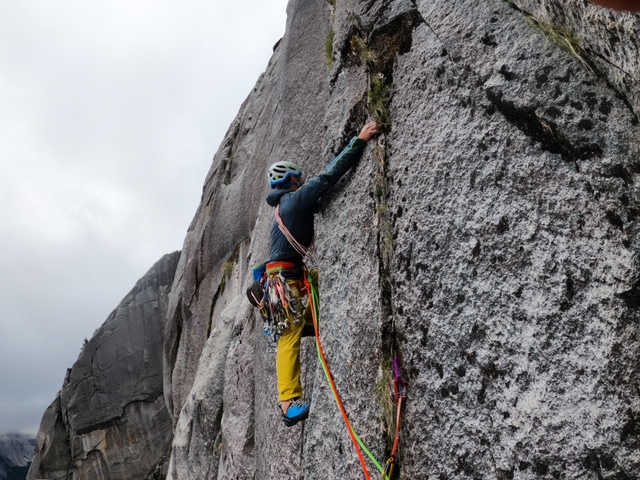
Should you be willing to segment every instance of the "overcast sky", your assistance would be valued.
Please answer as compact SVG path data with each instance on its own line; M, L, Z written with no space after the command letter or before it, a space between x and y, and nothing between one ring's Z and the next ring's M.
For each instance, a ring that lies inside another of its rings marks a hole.
M287 0L235 0L231 2L196 0L21 0L2 3L0 16L0 433L13 430L35 434L43 413L61 387L67 369L75 362L85 338L90 338L133 285L163 254L180 249L198 204L204 179L216 149L240 106L267 65L273 46L284 33Z

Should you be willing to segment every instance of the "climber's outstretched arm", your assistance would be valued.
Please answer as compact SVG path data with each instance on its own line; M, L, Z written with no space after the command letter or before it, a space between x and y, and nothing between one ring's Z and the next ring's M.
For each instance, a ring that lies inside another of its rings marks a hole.
M342 151L328 166L325 172L311 179L294 192L293 199L296 203L297 207L303 210L306 209L315 208L318 201L329 189L333 187L344 174L358 162L362 155L367 142L379 131L376 122L369 122L362 129L358 137L354 137Z

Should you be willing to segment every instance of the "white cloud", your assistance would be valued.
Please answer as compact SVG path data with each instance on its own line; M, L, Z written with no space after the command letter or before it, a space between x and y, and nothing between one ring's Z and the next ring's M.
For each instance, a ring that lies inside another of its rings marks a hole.
M0 24L0 250L0 379L1 391L0 430L32 428L60 387L66 370L77 357L84 338L90 336L142 274L163 254L179 249L200 198L202 185L213 155L228 126L268 62L274 44L284 34L286 0L221 2L158 0L61 1L25 0L4 4ZM6 405L17 398L26 400L13 408ZM18 416L12 408L25 412Z

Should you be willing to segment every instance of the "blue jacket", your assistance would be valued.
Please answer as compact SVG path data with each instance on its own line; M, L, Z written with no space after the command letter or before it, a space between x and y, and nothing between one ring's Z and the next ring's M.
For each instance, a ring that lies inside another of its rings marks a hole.
M311 245L314 235L314 216L317 211L319 201L323 195L335 185L338 181L361 157L367 142L361 139L354 137L341 153L329 164L325 172L309 180L301 187L294 191L286 189L275 189L270 191L266 199L267 203L273 207L280 205L280 214L283 222L297 241L306 247ZM293 248L280 230L274 218L271 230L271 247L269 261L289 261L297 263L302 261L300 254Z

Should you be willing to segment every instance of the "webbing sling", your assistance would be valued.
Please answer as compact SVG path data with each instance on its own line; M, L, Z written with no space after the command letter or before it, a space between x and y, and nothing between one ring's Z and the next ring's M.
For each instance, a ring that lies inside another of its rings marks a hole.
M284 223L280 215L280 211L279 210L280 206L279 203L276 207L275 214L276 223L277 223L280 230L287 239L292 247L300 254L303 259L307 256L309 252L309 248L299 243L295 238L290 232Z

